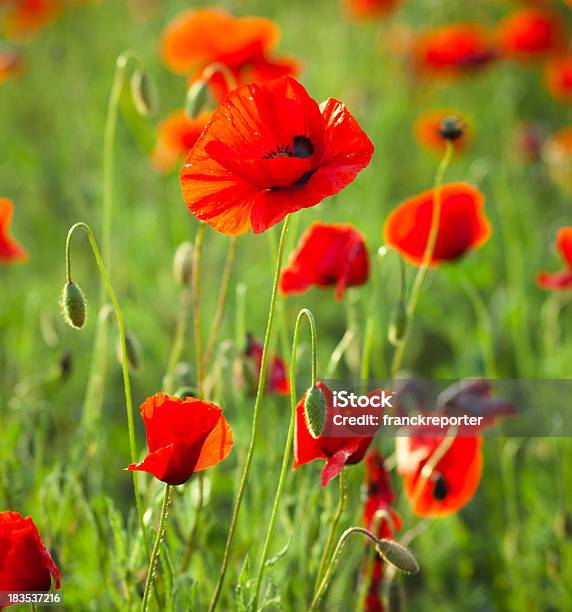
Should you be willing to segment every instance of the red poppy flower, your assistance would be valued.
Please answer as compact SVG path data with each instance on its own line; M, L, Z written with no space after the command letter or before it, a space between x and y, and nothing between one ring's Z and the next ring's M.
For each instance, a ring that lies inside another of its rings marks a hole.
M428 150L441 155L444 153L447 144L447 140L443 135L444 122L451 120L456 120L460 128L461 132L458 137L451 140L455 151L459 153L466 149L470 141L470 135L467 126L467 122L458 112L445 110L434 110L426 113L419 117L415 123L414 130L415 138L420 145Z
M3 48L5 49L0 49L0 84L7 80L9 78L21 72L24 64L21 53L14 49Z
M266 391L270 393L277 393L281 395L288 395L290 392L290 387L287 375L285 362L278 356L270 356L268 370L269 374L266 384ZM252 334L248 334L247 341L246 356L252 359L256 368L256 373L257 379L260 374L260 370L262 361L263 346Z
M572 54L568 54L559 57L553 58L547 62L545 70L545 80L548 91L556 100L567 103L572 103Z
M434 266L442 262L455 260L464 255L467 251L481 247L491 235L491 226L483 211L484 205L484 195L476 188L466 183L458 182L443 185L441 189L441 209L436 243L430 265ZM429 236L432 221L435 190L429 190L406 201L389 214L384 226L384 239L386 243L397 250L406 260L414 265L420 265L423 259Z
M471 74L487 66L498 57L498 53L488 32L478 24L467 23L447 25L425 32L419 36L414 46L414 65L421 74L431 77L456 77L466 74Z
M545 10L534 8L524 8L511 14L500 23L498 34L499 44L503 53L507 56L521 60L533 60L542 59L562 49L564 41L564 32L558 16Z
M350 17L357 20L378 18L385 16L397 8L404 0L344 0L344 8Z
M567 269L561 272L555 273L544 272L537 275L537 281L540 287L547 289L562 290L566 290L572 288L572 227L563 227L557 233L557 248L560 255L565 264Z
M4 15L3 22L3 28L8 38L18 40L31 38L55 19L60 11L61 5L60 0L14 0L9 3L8 12Z
M190 118L182 109L171 114L159 127L159 133L157 141L152 157L153 166L160 172L167 172L175 167L179 161L183 160L187 153L193 146L205 127L213 113L204 112L194 119Z
M222 414L222 409L217 405L191 397L181 399L158 393L146 400L141 406L141 415L145 425L149 453L141 463L128 465L127 470L144 471L171 485L179 485L188 481L193 473L213 466L226 458L232 449L233 441L232 430Z
M344 105L331 98L319 106L299 83L290 77L284 77L261 86L249 84L232 91L215 112L211 120L191 151L181 171L183 194L189 210L198 218L225 234L240 234L252 228L255 233L261 233L279 222L289 213L315 205L346 187L371 160L373 145Z
M27 252L15 241L11 239L8 232L13 212L13 203L10 199L0 197L0 262L22 261L28 258Z
M285 295L301 293L313 285L324 287L336 286L336 299L341 299L347 287L362 285L367 281L369 273L369 257L364 237L350 224L325 224L317 222L311 225L301 238L297 250L291 254L289 264L283 269L280 280L280 292Z
M41 539L40 535L34 523L30 517L24 517L16 512L5 511L0 513L0 592L48 592L52 585L52 578L55 578L55 588L59 590L61 574ZM7 607L6 603L0 596L0 608Z
M481 479L483 462L482 451L482 437L448 437L437 427L419 426L400 431L396 439L397 461L397 470L403 476L404 490L415 514L419 516L435 517L448 515L457 511L470 501L474 495ZM430 465L422 472L435 452L442 453L445 447L445 451L432 470Z
M293 470L316 459L326 460L326 464L322 470L321 483L324 488L329 482L339 474L345 465L351 465L361 462L373 438L372 436L351 436L349 431L347 437L334 436L328 435L332 422L331 414L333 410L333 393L323 382L318 382L317 386L325 397L327 414L325 429L318 438L314 438L307 428L304 405L306 394L303 395L296 407L296 417Z

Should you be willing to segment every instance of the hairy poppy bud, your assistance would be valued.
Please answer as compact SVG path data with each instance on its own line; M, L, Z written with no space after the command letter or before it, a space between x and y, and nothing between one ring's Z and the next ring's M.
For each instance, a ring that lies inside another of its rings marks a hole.
M192 278L193 246L191 242L185 241L179 245L176 251L173 262L173 271L176 282L182 286L190 286Z
M125 334L126 352L127 362L130 369L134 371L138 371L141 365L141 351L139 343L135 335L128 331ZM118 340L116 346L117 359L121 365L122 360L122 355L120 338Z
M184 386L177 389L174 395L180 399L184 399L188 397L197 397L197 392L195 388L191 386Z
M419 565L415 558L408 549L394 541L389 539L379 539L375 546L376 551L381 558L403 572L411 574L415 574L419 572Z
M206 80L202 79L197 79L188 90L187 93L185 105L185 113L192 119L196 119L199 114L206 104L208 97L208 84Z
M322 392L316 385L307 392L304 404L304 412L306 424L309 432L315 440L320 436L324 428L326 417L326 402Z
M136 69L131 78L131 94L134 105L137 111L142 117L147 117L155 113L157 105L157 98L155 89L148 73L140 69Z
M66 283L63 289L60 301L63 317L67 324L76 329L80 329L84 326L86 318L86 301L83 293L79 286L71 281Z
M457 140L463 136L465 128L462 122L458 117L454 116L448 116L443 119L439 128L439 132L440 136L446 140L453 141Z
M388 339L395 347L399 344L403 338L405 333L407 322L407 311L406 306L403 300L399 300L395 308L388 332Z

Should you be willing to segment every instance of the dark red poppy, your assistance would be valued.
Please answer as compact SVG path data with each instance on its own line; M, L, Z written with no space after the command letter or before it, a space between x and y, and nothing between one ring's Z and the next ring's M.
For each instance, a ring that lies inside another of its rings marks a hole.
M299 83L290 77L284 77L263 85L246 85L231 92L215 112L211 120L191 151L181 172L183 194L189 210L198 218L225 234L240 234L252 228L255 233L261 233L282 220L287 214L315 205L346 187L371 160L373 145L343 104L331 98L319 106Z
M317 386L325 396L327 415L325 429L318 438L314 438L309 431L306 422L304 405L306 394L303 395L296 407L296 419L293 470L316 459L326 460L326 464L322 470L321 483L324 488L330 481L337 476L346 465L351 465L361 462L374 436L361 436L353 435L348 431L347 437L331 436L328 431L332 429L333 393L323 382L318 382Z
M55 19L59 13L61 8L61 4L60 0L14 0L8 3L8 10L3 16L2 28L9 39L19 40L31 38Z
M14 49L6 48L0 48L0 84L22 71L24 64L22 56L20 52Z
M12 201L6 198L0 198L0 263L8 263L14 261L22 261L28 258L27 252L15 241L9 235L9 228L13 212L13 205Z
M313 285L324 287L336 286L336 299L341 299L347 287L362 285L367 281L369 273L369 255L363 235L350 224L325 224L315 221L300 238L298 249L291 254L288 265L283 269L280 280L280 290L283 295L302 293Z
M471 138L467 122L461 114L455 111L447 110L434 110L423 114L415 123L414 130L415 137L417 141L423 148L441 155L444 153L448 140L451 141L456 153L460 153L468 147ZM446 139L443 130L446 122L456 121L460 132L458 136L452 139Z
M548 11L537 8L524 8L511 14L501 22L498 32L499 47L504 55L519 60L534 60L543 59L562 49L564 42L564 31L558 16Z
M546 86L550 94L558 101L568 103L572 103L572 54L568 54L550 59L546 64L545 73L545 78Z
M232 431L219 406L193 397L179 398L158 393L146 400L141 406L141 416L144 421L149 452L141 463L128 465L128 470L143 471L151 474L160 480L171 485L180 485L188 481L193 473L214 466L227 457L232 449L233 441Z
M0 513L0 592L48 592L52 586L52 579L56 579L54 585L56 589L60 588L61 573L43 543L40 535L34 523L30 517L24 517L16 512L5 511ZM0 608L7 607L6 603L0 596Z
M547 289L560 290L567 290L572 288L572 227L563 227L557 231L557 248L560 255L565 264L566 268L564 271L555 273L542 272L537 275L537 281L540 287Z
M205 127L213 113L204 112L194 119L190 118L182 109L174 112L160 124L158 137L152 157L153 166L160 172L167 172L171 170L181 161L185 158L188 152L193 146Z
M477 72L492 63L498 56L498 52L493 42L492 37L482 26L472 23L462 23L442 26L419 35L414 46L414 66L420 74L430 77L456 77Z
M400 6L404 0L344 0L343 4L343 8L351 18L359 20L373 19L386 16Z
M442 262L457 260L468 251L481 247L491 235L491 226L484 212L484 195L476 188L466 183L458 182L443 185L441 191L441 210L437 238L430 265L435 266ZM435 196L435 190L432 189L409 199L389 214L384 226L384 239L387 244L397 250L406 260L414 265L421 265L426 249L432 221Z
M481 478L483 462L482 449L482 437L450 437L437 427L419 426L401 430L396 438L397 462L397 470L403 476L404 490L415 514L419 516L435 517L448 515L457 511L470 501L476 492ZM429 462L434 453L444 453L433 468Z
M290 392L290 387L287 375L286 366L284 360L278 356L271 355L268 362L268 378L266 384L266 391L269 393L277 393L281 395L288 395ZM262 360L263 346L252 334L248 334L247 339L247 347L245 353L247 357L252 359L256 369L256 376L259 377Z

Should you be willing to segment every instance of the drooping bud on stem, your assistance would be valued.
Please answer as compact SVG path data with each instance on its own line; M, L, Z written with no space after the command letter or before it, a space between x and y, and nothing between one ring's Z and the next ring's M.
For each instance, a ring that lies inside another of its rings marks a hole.
M139 371L141 364L141 351L139 342L136 336L132 332L126 331L125 334L125 339L127 363L132 371ZM121 365L122 360L122 355L120 338L118 339L116 347L117 359Z
M304 414L307 427L313 438L318 438L323 431L326 419L326 402L322 392L316 385L307 391L304 406Z
M193 253L193 246L191 242L185 241L179 245L175 254L173 262L173 271L176 282L181 286L188 287L191 285L192 275Z
M133 71L131 79L131 93L133 102L136 109L139 114L144 117L148 117L156 112L157 104L157 95L152 81L147 72L139 68Z
M208 97L208 83L205 79L199 78L190 87L187 92L185 107L185 112L191 119L195 119L203 109L205 107Z
M63 317L66 323L76 329L80 329L84 326L86 318L86 301L83 293L79 286L72 281L68 281L64 286L61 297L60 302Z
M388 341L395 346L399 345L404 336L407 324L407 310L405 302L401 299L397 302L388 331Z
M415 558L409 550L400 544L390 539L379 539L376 543L375 548L380 557L401 571L411 574L415 574L419 572L419 565Z

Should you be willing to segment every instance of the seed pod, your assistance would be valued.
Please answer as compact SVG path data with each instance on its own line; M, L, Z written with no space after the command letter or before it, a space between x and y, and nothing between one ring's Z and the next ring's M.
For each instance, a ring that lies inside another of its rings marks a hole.
M191 386L183 386L176 390L174 394L177 398L184 399L188 397L197 397L197 392L195 388Z
M144 117L148 117L156 112L157 104L157 95L152 81L147 72L140 69L136 69L131 78L131 93L133 102L136 109L139 114Z
M304 414L307 427L313 438L318 438L324 429L326 417L326 402L322 392L316 385L307 392L304 404Z
M208 82L203 79L197 79L190 87L187 92L185 107L185 112L191 119L195 119L203 109L206 104L208 97Z
M66 283L63 289L60 301L62 311L62 315L67 324L76 329L80 329L84 326L86 318L86 301L83 293L79 286L71 281Z
M126 331L125 336L127 362L130 369L135 372L139 370L141 365L141 351L139 341L133 333ZM121 342L119 338L118 339L116 346L117 359L121 365L122 359Z
M405 334L407 322L407 309L403 300L399 300L395 308L388 332L388 341L395 346L398 346Z
M413 574L417 574L420 568L416 560L410 551L400 544L390 539L381 539L376 542L375 548L379 556L398 569L406 573Z
M173 271L176 282L180 285L186 287L190 286L192 279L193 247L192 242L186 241L181 243L177 249L173 261Z
M440 136L444 139L452 142L459 139L463 136L465 129L462 121L457 116L448 116L443 119L440 126L439 131Z

